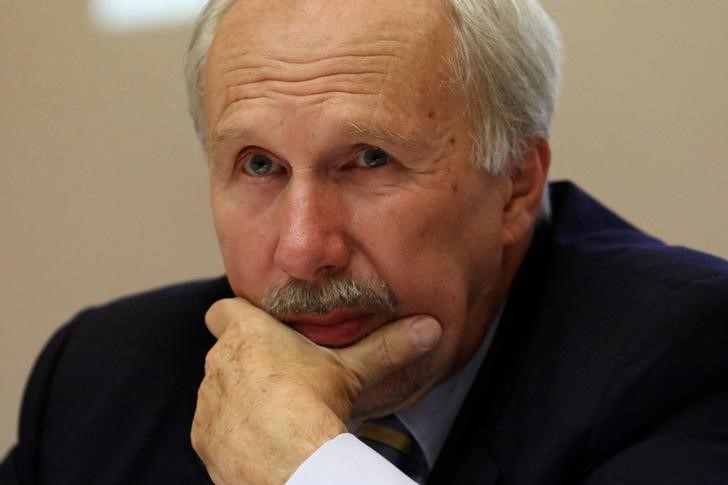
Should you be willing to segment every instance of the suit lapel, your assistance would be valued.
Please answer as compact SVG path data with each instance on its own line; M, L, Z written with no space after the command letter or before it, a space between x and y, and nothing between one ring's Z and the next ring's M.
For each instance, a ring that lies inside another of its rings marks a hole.
M454 469L450 470L449 474L442 474L430 477L426 483L430 485L496 485L501 474L500 470L488 451L483 447L479 445L467 452L463 461Z
M496 485L501 474L500 470L488 451L483 446L477 446L467 457L460 468L456 470L455 479L448 482L454 485L473 485L477 483L479 485Z

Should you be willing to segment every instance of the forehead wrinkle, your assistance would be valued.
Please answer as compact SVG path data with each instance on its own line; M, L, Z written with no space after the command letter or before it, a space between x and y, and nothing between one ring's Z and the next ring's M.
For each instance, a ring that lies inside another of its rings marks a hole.
M378 81L372 77L387 75L398 56L378 49L359 47L354 53L350 49L312 57L310 51L307 56L297 55L278 55L274 56L249 53L239 53L228 56L225 71L222 77L222 84L226 87L250 85L269 81L283 83L304 83L308 81L324 82L341 80L346 81L356 81L358 76L364 82Z
M266 7L266 23L257 18L252 30L240 28L239 22L229 18L231 26L238 22L237 28L221 28L211 53L219 67L214 85L207 85L215 94L208 98L218 123L213 123L211 136L221 126L235 127L233 121L244 109L276 102L287 96L305 97L303 106L337 101L336 93L368 95L360 102L369 106L369 113L383 111L395 114L410 100L415 100L428 86L420 86L416 89L402 90L401 86L408 86L411 72L421 70L440 71L434 66L425 66L432 62L432 54L440 52L441 42L431 43L440 36L433 37L434 32L442 33L443 21L441 17L433 14L410 16L404 24L392 17L378 17L372 24L379 23L373 40L371 33L362 28L351 35L327 37L330 42L321 42L323 38L314 36L307 42L298 42L300 36L307 38L311 26L283 21L278 13L272 18L270 9ZM411 145L411 140L359 125L359 130L349 127L350 134L393 142L399 145ZM429 82L433 91L426 95L429 99L436 95L436 83ZM341 25L342 17L329 18ZM360 19L361 10L353 18ZM248 11L246 22L252 17ZM406 124L413 122L410 117Z
M340 41L338 45L326 45L327 52L323 53L305 47L299 48L288 46L274 53L260 54L262 58L272 62L280 61L289 64L311 64L319 61L334 60L348 57L352 58L383 57L397 57L393 52L399 51L411 41L405 38L392 37L387 39L346 41Z
M373 106L379 105L381 94L368 83L339 83L339 87L333 88L329 86L316 86L312 87L290 86L285 83L266 81L251 85L232 87L227 90L224 106L212 133L210 146L238 137L235 128L228 128L241 111L246 109L245 104L270 102L274 103L282 98L289 97L306 100L308 105L322 105L340 95L375 98L369 104ZM369 89L361 89L362 86Z
M257 97L244 97L231 103L220 117L218 123L214 126L210 135L209 147L212 151L229 141L249 138L255 136L255 129L250 126L239 124L239 113L246 108L240 106L243 101L263 101L267 100L276 101L273 96L259 96ZM363 125L347 122L348 128L344 134L351 136L367 137L373 139L414 145L414 139L399 135L378 125ZM320 109L325 105L332 93L361 94L350 92L330 90L323 94L313 94L308 96L310 106L318 105ZM379 96L373 103L369 103L374 108L379 102Z
M222 111L221 120L238 103L242 101L273 99L283 96L291 96L315 98L345 94L381 96L383 90L383 86L390 77L393 66L399 58L394 54L360 46L355 49L341 50L331 55L314 57L309 56L291 55L274 57L250 53L241 53L229 56L228 65L220 81L220 87L223 94L220 105Z
M354 94L373 94L379 92L381 84L387 76L387 72L375 71L362 71L354 73L330 73L310 76L293 80L289 79L283 80L261 73L253 79L241 79L241 77L248 77L250 73L232 77L226 83L226 104L245 98L273 97L277 94L304 96L308 94L313 95L329 92L342 92Z
M320 79L296 83L281 82L271 80L240 86L233 86L227 90L225 106L221 119L231 110L236 108L240 102L262 101L267 100L274 101L288 97L305 100L310 104L319 104L328 99L338 95L367 96L379 97L380 93L372 83L348 79L343 76L338 76L329 80Z
M253 82L259 80L272 79L295 82L340 73L354 74L372 72L383 72L389 69L390 65L399 57L394 54L387 53L355 54L336 54L317 59L306 60L289 58L274 58L258 54L246 53L229 60L229 66L226 70L225 76L240 76L242 81Z

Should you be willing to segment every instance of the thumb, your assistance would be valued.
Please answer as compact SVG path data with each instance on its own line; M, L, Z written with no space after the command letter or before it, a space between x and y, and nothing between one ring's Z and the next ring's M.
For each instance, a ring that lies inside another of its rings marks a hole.
M408 317L395 321L383 326L353 346L341 349L337 351L344 365L358 376L364 389L374 386L393 372L416 360L436 347L440 340L442 332L439 322L429 315L417 315Z

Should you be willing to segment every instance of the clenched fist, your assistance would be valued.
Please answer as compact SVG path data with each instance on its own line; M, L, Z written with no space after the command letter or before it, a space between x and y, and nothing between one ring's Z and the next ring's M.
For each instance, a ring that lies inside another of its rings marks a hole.
M282 485L302 462L327 441L346 430L345 423L354 404L363 391L375 385L391 373L419 358L437 345L441 332L439 324L429 316L412 316L387 324L356 344L343 349L331 349L319 346L242 298L220 300L212 306L206 316L207 327L219 340L207 355L204 379L200 387L191 436L193 447L205 464L212 480L217 484Z

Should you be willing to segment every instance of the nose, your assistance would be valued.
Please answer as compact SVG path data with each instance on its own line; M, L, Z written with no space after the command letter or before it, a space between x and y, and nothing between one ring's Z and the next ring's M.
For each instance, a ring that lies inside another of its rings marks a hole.
M305 176L297 179L295 174L277 200L278 205L279 235L274 256L274 261L277 268L293 278L305 281L312 281L338 273L348 265L350 258L350 252L346 231L346 210L340 199L337 188L324 181L317 181Z

